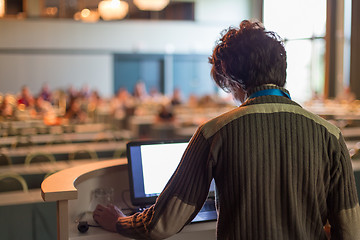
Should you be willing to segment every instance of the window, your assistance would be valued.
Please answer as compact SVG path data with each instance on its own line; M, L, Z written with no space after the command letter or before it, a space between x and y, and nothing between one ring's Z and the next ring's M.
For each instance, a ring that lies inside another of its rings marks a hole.
M173 54L175 55L152 54L116 54L114 60L114 93L121 88L126 88L129 92L133 92L134 87L137 82L143 82L148 92L152 90L155 90L166 95L171 95L175 89L181 89L184 100L193 95L200 97L200 96L217 94L216 93L218 89L210 77L210 65L208 62L207 55L195 54L191 55Z
M114 89L115 93L121 88L126 88L129 92L133 93L135 84L139 82L143 82L148 92L152 90L155 90L159 92L163 92L163 85L164 79L163 74L164 70L164 61L162 55L142 54L136 55L120 54L115 55L114 76Z
M173 85L174 89L181 89L184 99L188 99L192 95L199 96L211 95L215 94L218 89L216 87L214 81L212 81L210 76L211 66L208 62L207 56L201 55L175 55L173 63Z
M287 83L286 87L290 92L292 97L295 101L302 102L309 100L315 93L321 95L324 93L325 70L325 46L326 18L326 1L300 0L296 1L280 0L264 0L263 21L266 29L277 32L285 41L285 46L287 53Z

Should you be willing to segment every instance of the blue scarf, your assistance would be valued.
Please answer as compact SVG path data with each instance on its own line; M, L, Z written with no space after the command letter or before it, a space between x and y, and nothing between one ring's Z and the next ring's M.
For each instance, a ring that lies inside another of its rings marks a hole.
M257 97L270 95L281 96L287 97L287 98L291 99L290 95L287 93L279 89L266 89L254 93L250 95L248 99L256 98Z

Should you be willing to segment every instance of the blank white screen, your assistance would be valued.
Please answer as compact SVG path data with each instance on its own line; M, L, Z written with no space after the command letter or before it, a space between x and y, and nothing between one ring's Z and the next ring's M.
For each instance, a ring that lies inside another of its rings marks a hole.
M189 143L172 143L168 144L163 144L147 145L141 146L141 151L143 172L144 186L145 194L159 194L164 188L166 184L176 169L188 144Z

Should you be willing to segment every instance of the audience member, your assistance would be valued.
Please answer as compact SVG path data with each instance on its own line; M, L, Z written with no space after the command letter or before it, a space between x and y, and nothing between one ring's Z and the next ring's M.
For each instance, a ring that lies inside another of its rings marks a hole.
M81 107L81 98L76 97L71 99L68 107L64 116L64 118L70 121L70 122L79 123L83 123L85 122L87 118L87 114L86 113Z
M70 100L75 98L78 97L79 93L78 92L74 87L75 86L70 85L72 86L69 86L66 92L67 98L67 102L68 102L72 101Z
M198 97L196 95L192 94L191 94L188 99L188 102L187 103L188 107L193 108L199 107L198 106Z
M205 95L201 97L198 101L199 108L200 107L213 107L217 105L216 101L212 95Z
M18 105L24 105L26 107L30 107L34 105L34 99L28 87L27 86L23 86L21 90L20 96L19 96L17 101L18 103Z
M88 99L83 99L84 104L86 107L86 109L85 109L88 113L88 115L89 117L94 119L96 115L97 110L98 110L103 107L102 106L104 102L97 90L93 90L90 95Z
M34 110L34 114L36 117L37 118L41 118L45 116L46 114L51 113L53 112L53 108L50 102L45 100L44 100L42 95L39 95L39 96L35 98Z
M7 95L3 97L3 100L0 106L0 112L1 116L6 118L7 119L12 118L14 113L14 106L10 103L9 99L10 97L11 96Z
M182 104L182 97L181 90L179 88L175 88L173 92L173 95L171 99L171 104L174 105L178 105Z
M151 101L157 103L161 103L166 100L165 96L160 92L159 91L157 88L153 87L154 88L151 88L149 97Z
M92 92L87 84L84 84L78 93L78 97L82 97L83 99L87 99L91 96L91 92Z
M159 111L156 119L158 123L167 123L174 122L175 119L174 116L172 109L172 105L168 104L161 104L160 109Z
M41 96L44 101L46 101L51 102L52 100L52 94L47 83L44 83L42 86L41 90L39 94L39 96Z
M128 92L126 88L119 88L116 95L111 99L110 106L112 115L119 119L119 118L123 118L126 114L132 115L133 114L135 105L134 100L130 93Z
M351 103L356 100L356 96L355 95L351 90L351 88L347 86L347 87L344 88L342 93L339 94L336 99L337 100L341 103Z
M88 99L89 105L92 107L90 108L95 108L102 104L102 99L98 91L97 90L93 90L92 92L91 90L91 93L89 97L89 101Z
M145 100L149 97L148 96L146 89L145 83L141 81L140 81L135 84L133 96L134 96L136 100L140 101L140 102Z

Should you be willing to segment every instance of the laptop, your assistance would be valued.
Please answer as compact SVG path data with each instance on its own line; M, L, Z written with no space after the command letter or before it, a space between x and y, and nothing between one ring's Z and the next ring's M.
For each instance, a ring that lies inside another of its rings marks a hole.
M132 205L141 210L155 203L156 199L160 194L176 169L188 144L189 139L183 140L178 139L176 140L151 140L131 141L127 143L127 152L129 176L130 193ZM207 200L201 210L191 223L194 223L208 221L215 221L217 218L217 213L215 207L215 186L214 181L212 181Z

